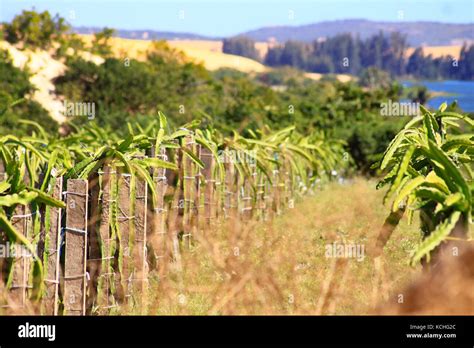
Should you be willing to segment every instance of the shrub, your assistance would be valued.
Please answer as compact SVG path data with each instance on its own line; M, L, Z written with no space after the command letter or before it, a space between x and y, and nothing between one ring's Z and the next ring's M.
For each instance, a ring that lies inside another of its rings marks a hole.
M26 46L37 47L45 49L50 48L53 41L57 40L70 29L69 25L58 15L51 17L50 13L46 11L39 13L33 10L31 11L25 10L19 15L15 16L11 23L4 23L4 35L6 40L13 44L21 42Z
M92 43L92 46L91 51L96 54L106 57L111 56L112 52L112 50L109 42L115 32L115 30L110 28L105 27L103 30L94 34L94 39Z

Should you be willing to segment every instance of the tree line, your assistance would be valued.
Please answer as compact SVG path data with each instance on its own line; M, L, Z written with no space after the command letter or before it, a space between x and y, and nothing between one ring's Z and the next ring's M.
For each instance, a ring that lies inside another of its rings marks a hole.
M387 34L381 32L364 40L359 37L348 34L342 34L323 40L316 40L310 43L292 40L270 48L263 60L265 64L273 67L288 66L315 73L331 73L361 75L368 67L375 67L385 71L394 76L407 76L424 79L449 79L470 80L474 79L474 45L463 45L459 58L448 55L436 58L431 55L424 55L421 47L416 48L410 55L407 54L408 44L405 36L397 32ZM255 42L245 37L236 37L228 39L224 39L223 52L254 58L257 54L255 47Z

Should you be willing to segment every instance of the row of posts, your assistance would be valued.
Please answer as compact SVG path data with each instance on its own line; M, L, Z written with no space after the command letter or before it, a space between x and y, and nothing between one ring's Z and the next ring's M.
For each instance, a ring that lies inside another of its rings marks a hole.
M44 285L40 309L42 314L59 315L107 314L120 305L126 304L135 308L144 308L146 304L148 283L150 272L157 272L158 277L166 275L169 265L181 269L181 248L192 246L197 233L212 233L212 227L221 219L268 220L281 213L286 206L292 208L298 184L284 165L267 174L258 171L254 163L248 166L251 170L250 175L241 175L227 152L217 160L211 151L197 143L192 135L187 135L177 150L151 148L147 156L175 162L178 172L157 168L150 170L154 190L140 177L121 172L119 167L105 163L103 169L87 179L70 179L64 182L62 177L54 178L49 191L54 198L64 200L67 209L36 206L33 212L30 205L18 205L10 218L12 225L30 241L37 244L38 257L43 261ZM32 259L20 254L11 259L11 269L3 259L0 265L3 280L8 278L7 293L0 304L4 308L23 308L33 290ZM201 169L186 152L194 154L205 166ZM223 160L224 174L222 183L220 178L218 160ZM5 180L5 175L0 167L0 179ZM5 234L1 234L2 241L6 242Z

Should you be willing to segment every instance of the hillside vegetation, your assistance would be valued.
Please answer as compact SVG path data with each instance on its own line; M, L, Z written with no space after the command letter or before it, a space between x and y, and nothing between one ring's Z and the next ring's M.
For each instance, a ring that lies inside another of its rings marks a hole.
M161 111L169 115L171 123L177 125L199 119L206 124L213 124L230 134L234 131L246 133L248 129L267 127L278 128L295 125L298 130L306 135L321 130L328 136L346 141L346 151L352 156L358 169L368 173L371 162L377 158L405 122L405 118L390 118L380 117L380 102L388 99L397 100L401 95L401 87L390 81L369 88L353 83L341 83L330 78L315 81L296 70L284 68L249 74L233 69L219 69L212 72L191 60L185 54L163 42L130 41L113 37L113 30L107 29L96 34L89 44L74 36L64 36L55 48L51 45L52 56L66 65L66 72L53 80L57 99L72 102L93 102L97 117L92 121L86 117L75 117L67 120L75 124L94 122L103 127L110 127L121 133L126 131L126 121L136 121L144 125L147 118ZM33 113L27 114L19 112L17 118L26 117L48 127L52 126ZM81 53L85 50L102 56L100 61L88 59ZM42 42L32 42L26 48L42 49ZM13 126L11 131L21 133L25 128ZM28 97L27 93L17 94L9 99ZM66 134L70 126L66 123L60 130ZM12 66L7 67L13 71L22 70ZM76 54L67 53L73 50Z
M257 61L247 58L223 53L212 49L213 45L208 42L178 41L167 41L168 45L184 53L189 60L202 65L209 70L216 70L222 68L229 68L238 70L244 72L262 72L266 70L266 67ZM146 53L153 45L152 41L126 39L114 37L110 39L110 44L114 56L131 58L139 60L146 60ZM81 35L85 43L90 45L93 39L92 35Z

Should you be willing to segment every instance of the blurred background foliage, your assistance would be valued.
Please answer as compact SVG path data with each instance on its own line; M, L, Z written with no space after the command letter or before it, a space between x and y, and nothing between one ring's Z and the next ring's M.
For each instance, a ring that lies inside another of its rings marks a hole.
M13 43L21 41L25 47L51 49L51 41L58 40L59 44L54 54L62 59L68 68L65 74L54 81L57 93L72 102L95 102L96 120L100 126L124 132L128 120L135 119L144 124L148 122L149 116L161 111L176 125L200 119L230 133L235 129L245 135L247 130L267 126L276 129L294 124L303 135L322 130L328 137L345 140L358 169L364 173L370 173L370 166L406 122L406 117L381 117L379 104L388 100L397 101L401 96L417 101L425 101L427 92L416 87L408 91L391 79L390 74L379 69L390 63L391 69L405 69L395 57L378 57L385 63L374 61L372 67L365 69L363 59L356 65L360 80L343 83L328 74L319 81L308 79L300 69L308 62L314 66L322 66L327 59L334 60L333 53L349 53L354 59L363 54L362 46L375 51L394 41L402 52L404 47L404 38L394 35L389 38L381 36L361 42L344 35L322 43L314 43L311 49L297 42L291 42L269 51L266 63L274 66L289 65L258 74L246 74L230 69L223 69L212 72L208 71L201 65L187 61L179 52L172 49L164 42L155 42L145 61L131 60L127 61L111 56L108 41L114 30L107 28L96 34L90 50L105 57L105 62L99 65L83 60L77 55L64 55L68 48L83 49L84 45L77 35L63 35L70 29L63 19L45 14L26 11L12 22L3 25L3 37ZM0 102L3 109L16 100L25 98L24 102L7 111L0 121L0 133L5 134L26 134L25 126L18 123L19 119L24 118L35 121L52 132L57 132L58 126L41 106L27 98L33 91L28 71L21 71L13 66L6 52L0 52ZM225 50L251 56L255 54L249 47L249 39L233 38L224 43ZM89 121L86 117L73 119L77 125ZM323 53L317 57L310 55L316 47ZM340 72L329 67L326 72ZM273 53L275 60L269 59Z

